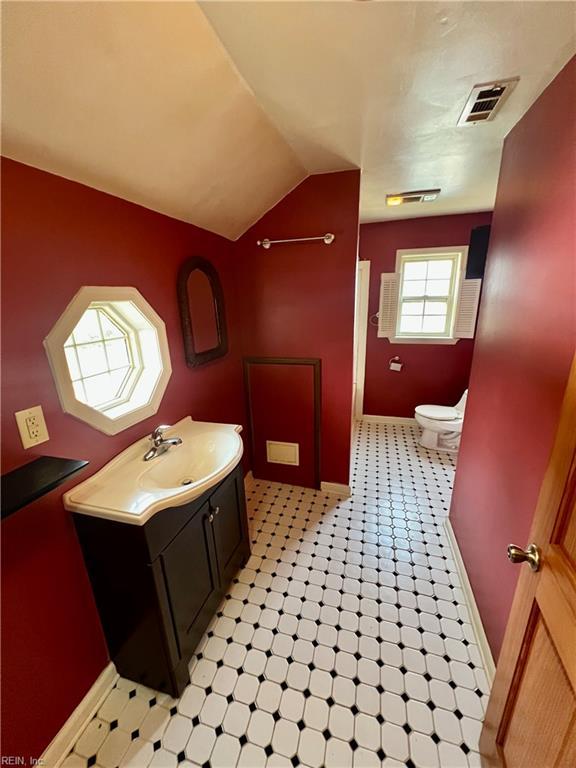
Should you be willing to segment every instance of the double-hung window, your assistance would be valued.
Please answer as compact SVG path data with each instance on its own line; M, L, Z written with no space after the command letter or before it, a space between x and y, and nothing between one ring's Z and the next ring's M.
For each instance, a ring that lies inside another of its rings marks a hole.
M400 255L400 290L396 331L396 337L434 337L451 338L453 329L454 311L459 283L460 267L460 253L448 253L435 255Z
M472 338L474 334L482 279L465 279L467 254L467 246L457 247L404 250L397 251L395 272L381 274L380 306L378 316L378 336L396 343L423 343L454 344L461 338Z

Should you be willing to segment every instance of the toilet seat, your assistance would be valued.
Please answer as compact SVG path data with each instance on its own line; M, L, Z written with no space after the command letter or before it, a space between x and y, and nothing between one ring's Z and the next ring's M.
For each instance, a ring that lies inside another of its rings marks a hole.
M415 411L419 416L436 421L451 421L461 419L463 415L462 412L453 407L425 404L416 407Z

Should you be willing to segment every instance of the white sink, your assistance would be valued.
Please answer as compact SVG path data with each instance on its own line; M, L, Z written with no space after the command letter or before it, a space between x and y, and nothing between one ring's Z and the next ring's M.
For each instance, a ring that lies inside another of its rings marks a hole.
M183 440L181 445L171 447L163 454L146 462L142 459L150 446L149 437L143 438L126 449L91 477L64 494L64 505L67 510L139 525L143 524L160 510L190 502L218 483L239 463L243 453L243 444L239 433L243 427L239 425L197 422L187 417L165 431L165 437L177 436Z

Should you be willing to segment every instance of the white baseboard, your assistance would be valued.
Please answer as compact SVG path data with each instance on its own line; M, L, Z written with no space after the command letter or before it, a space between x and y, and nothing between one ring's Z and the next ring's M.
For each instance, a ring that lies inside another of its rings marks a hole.
M347 497L351 496L351 489L349 485L342 484L329 482L321 482L321 491L325 492L325 493L337 495L341 497Z
M329 482L321 482L321 491L325 493L337 495L346 498L351 496L351 487L348 485ZM246 491L250 485L256 481L251 470L245 476L244 481Z
M444 524L452 548L462 587L469 608L471 620L474 628L483 662L485 672L491 686L495 675L495 665L492 653L485 632L465 566L450 520L447 517Z
M75 743L79 735L95 714L119 677L114 664L110 662L98 677L82 700L53 739L42 755L39 764L47 768L58 768L65 759Z
M386 424L396 424L401 425L414 426L416 423L415 418L373 415L364 415L360 418L363 421Z

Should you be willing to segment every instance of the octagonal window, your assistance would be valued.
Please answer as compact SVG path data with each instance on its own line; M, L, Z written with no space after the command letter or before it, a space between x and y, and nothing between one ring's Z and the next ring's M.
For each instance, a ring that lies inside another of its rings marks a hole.
M171 372L169 353L164 324L157 314L135 288L97 288L85 287L79 291L44 341L62 406L66 411L108 434L114 434L157 412Z

